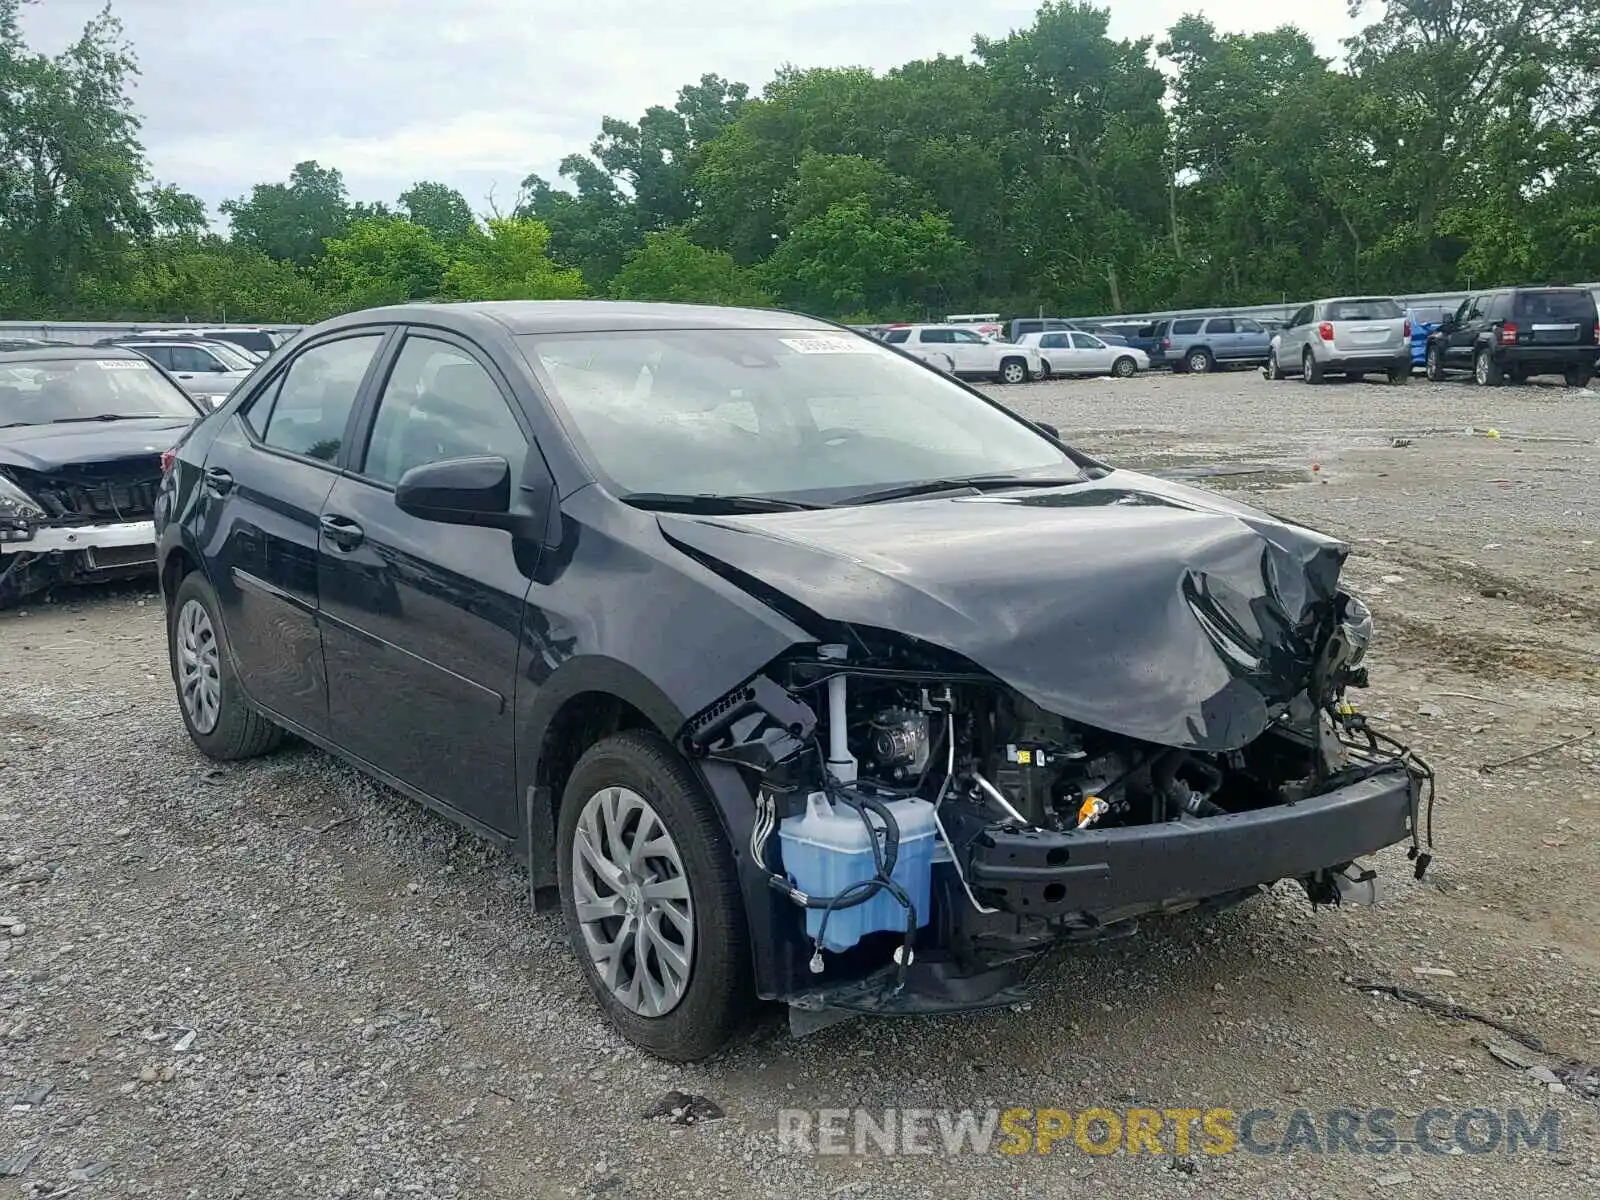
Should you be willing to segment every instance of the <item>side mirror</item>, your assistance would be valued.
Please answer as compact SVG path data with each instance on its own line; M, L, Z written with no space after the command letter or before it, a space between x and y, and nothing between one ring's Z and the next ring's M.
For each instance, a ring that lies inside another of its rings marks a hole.
M1035 422L1036 427L1052 438L1059 441L1060 436L1058 427L1052 424L1043 422Z
M1443 315L1437 325L1438 330L1445 332L1453 330L1456 326L1456 316L1452 313Z
M511 479L509 463L502 456L453 459L419 465L406 472L396 485L395 502L402 511L423 520L449 524L508 527L510 520Z

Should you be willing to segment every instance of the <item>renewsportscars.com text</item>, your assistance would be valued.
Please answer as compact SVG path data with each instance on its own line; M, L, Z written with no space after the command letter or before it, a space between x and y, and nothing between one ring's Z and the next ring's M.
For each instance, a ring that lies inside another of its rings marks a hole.
M1461 1155L1512 1154L1527 1150L1559 1151L1561 1118L1555 1110L1428 1109L1412 1120L1391 1109L1335 1109L1122 1108L1094 1107L1078 1110L1016 1107L1001 1109L781 1109L778 1114L779 1152L812 1155L1043 1155L1051 1153L1189 1155L1282 1155L1298 1153L1350 1155Z

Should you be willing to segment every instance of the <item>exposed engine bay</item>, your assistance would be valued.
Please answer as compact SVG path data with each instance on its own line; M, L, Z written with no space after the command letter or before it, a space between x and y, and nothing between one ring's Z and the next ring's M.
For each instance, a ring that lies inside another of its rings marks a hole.
M900 634L849 625L837 641L788 656L690 723L685 740L689 754L737 764L759 782L749 857L792 911L786 923L814 986L789 1001L799 1007L928 1012L930 1004L899 1009L893 1000L917 962L938 961L932 991L953 989L948 1007L962 1007L963 981L1038 957L1058 942L1126 934L1140 914L1243 899L1285 876L1252 848L1303 826L1306 844L1280 855L1316 905L1371 898L1373 874L1331 846L1332 860L1315 860L1321 825L1281 821L1298 807L1319 822L1318 805L1380 776L1408 809L1369 841L1388 845L1408 830L1418 879L1429 865L1419 805L1426 799L1431 847L1432 771L1414 753L1371 728L1345 694L1368 683L1362 663L1371 635L1371 617L1357 599L1341 592L1303 691L1277 707L1266 730L1243 746L1219 751L1149 743L1056 715L959 656ZM1122 882L1118 855L1142 855L1154 877L1180 855L1205 854L1211 848L1223 864L1163 889L1160 878ZM918 850L926 819L929 855Z

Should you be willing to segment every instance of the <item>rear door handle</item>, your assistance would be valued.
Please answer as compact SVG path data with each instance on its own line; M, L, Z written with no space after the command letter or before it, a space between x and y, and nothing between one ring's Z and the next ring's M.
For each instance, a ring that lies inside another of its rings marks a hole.
M347 518L335 515L322 515L319 520L321 531L335 546L344 551L352 550L361 544L364 538L364 532L358 524Z
M218 497L226 496L234 488L234 480L231 473L221 468L214 467L205 469L204 476L204 487L207 492Z

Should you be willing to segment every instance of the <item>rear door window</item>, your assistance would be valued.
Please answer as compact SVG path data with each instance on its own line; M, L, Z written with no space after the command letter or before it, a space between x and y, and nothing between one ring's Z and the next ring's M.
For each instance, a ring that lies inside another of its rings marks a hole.
M1191 335L1196 333L1200 330L1202 322L1198 319L1181 319L1173 322L1171 332L1175 335Z
M1207 324L1207 332L1211 334L1231 334L1235 332L1235 321L1231 318L1214 318Z
M348 420L362 383L384 334L371 333L320 344L300 353L288 366L266 419L251 422L264 430L263 441L270 446L301 456L332 463L338 457Z
M924 330L919 332L919 339L922 343L945 344L951 344L956 340L951 330Z

